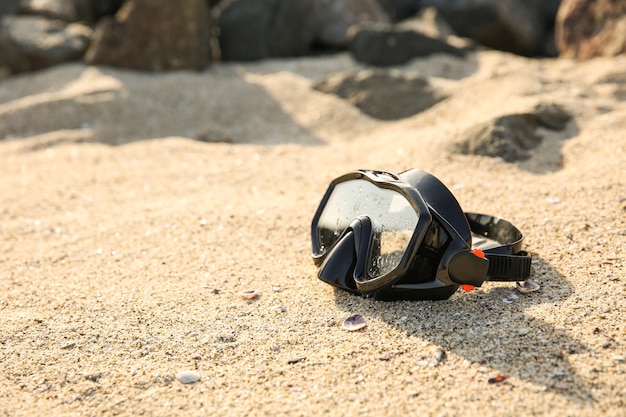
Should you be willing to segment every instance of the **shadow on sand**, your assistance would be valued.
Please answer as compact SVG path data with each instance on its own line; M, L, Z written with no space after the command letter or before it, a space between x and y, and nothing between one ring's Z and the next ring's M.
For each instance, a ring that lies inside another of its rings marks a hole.
M0 127L0 138L11 139L29 138L61 131L57 140L40 141L39 147L53 146L59 142L82 142L101 143L116 146L143 140L179 136L207 142L268 144L295 143L306 145L320 145L322 141L305 128L299 125L262 86L249 81L234 69L223 69L201 73L191 72L178 72L159 74L149 74L103 67L88 67L78 63L49 69L45 73L19 75L10 82L20 90L19 96L0 87ZM54 90L40 82L46 79L54 80Z
M567 355L586 349L584 345L549 323L533 317L524 311L534 305L561 301L572 295L572 288L566 280L544 260L534 257L532 279L541 284L540 291L528 294L516 294L520 297L510 305L502 301L516 291L513 285L493 287L491 283L485 283L482 290L457 294L445 301L404 301L384 302L360 298L336 289L335 301L341 309L350 312L359 309L366 315L374 316L405 332L408 337L427 341L440 347L444 352L453 353L470 361L493 369L494 374L513 376L579 402L584 403L592 400L590 389L568 361Z

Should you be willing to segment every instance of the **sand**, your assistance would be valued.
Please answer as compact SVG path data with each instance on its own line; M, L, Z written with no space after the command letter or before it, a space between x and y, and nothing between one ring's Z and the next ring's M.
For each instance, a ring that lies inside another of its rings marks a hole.
M606 416L626 416L626 139L626 104L624 100L626 57L582 61L528 59L483 50L463 59L438 56L417 60L399 69L419 72L452 95L423 113L398 121L379 121L364 115L340 98L312 90L311 85L325 75L360 67L346 55L222 65L200 73L149 74L75 64L0 80L0 232L0 416L171 415ZM416 167L429 171L450 187L464 209L507 217L526 234L525 248L534 255L532 278L542 288L509 304L503 302L516 288L509 283L487 283L471 293L459 291L446 301L380 302L337 291L319 281L310 254L310 221L330 179L356 168L403 170ZM575 116L564 131L540 130L545 139L526 162L510 163L494 158L449 153L449 145L471 126L502 115L526 111L543 102L561 103ZM343 330L340 323L351 314L363 314L368 326L358 333ZM201 381L185 385L175 378L178 371L196 371ZM248 301L240 292L258 290L261 296ZM488 382L499 375L509 377L498 383Z

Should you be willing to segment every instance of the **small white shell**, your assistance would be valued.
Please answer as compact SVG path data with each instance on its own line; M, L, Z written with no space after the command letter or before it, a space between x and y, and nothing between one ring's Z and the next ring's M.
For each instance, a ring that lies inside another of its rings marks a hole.
M175 374L176 378L176 379L185 384L195 383L201 379L201 377L199 373L195 371L191 371L187 370L188 371L181 371Z
M362 329L367 325L365 320L363 316L359 314L355 314L345 319L342 324L342 328L349 331L356 331Z
M536 291L540 289L540 286L536 283L535 282L526 280L527 281L521 282L523 283L517 282L516 283L516 289L521 293L528 293Z
M257 298L262 293L258 290L252 289L251 290L247 290L243 291L240 292L240 296L245 299L251 300Z
M507 298L506 296L503 300L503 302L507 304L511 304L515 302L519 297L515 294L511 293Z

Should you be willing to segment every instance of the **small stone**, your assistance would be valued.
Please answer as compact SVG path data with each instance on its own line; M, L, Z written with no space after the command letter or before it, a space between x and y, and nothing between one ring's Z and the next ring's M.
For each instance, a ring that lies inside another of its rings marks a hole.
M435 365L438 365L442 363L446 360L446 352L441 348L437 348L434 353Z
M201 378L200 374L198 372L194 371L186 370L188 371L181 371L175 374L177 380L184 384L188 384L198 382Z

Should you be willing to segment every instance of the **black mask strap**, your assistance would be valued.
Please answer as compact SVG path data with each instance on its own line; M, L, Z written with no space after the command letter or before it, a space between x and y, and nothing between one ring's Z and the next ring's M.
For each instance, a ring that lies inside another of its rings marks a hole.
M481 249L489 261L489 265L486 281L521 281L527 279L531 272L531 255L521 250L523 238L521 231L510 222L498 217L475 213L465 213L473 236L473 249Z

